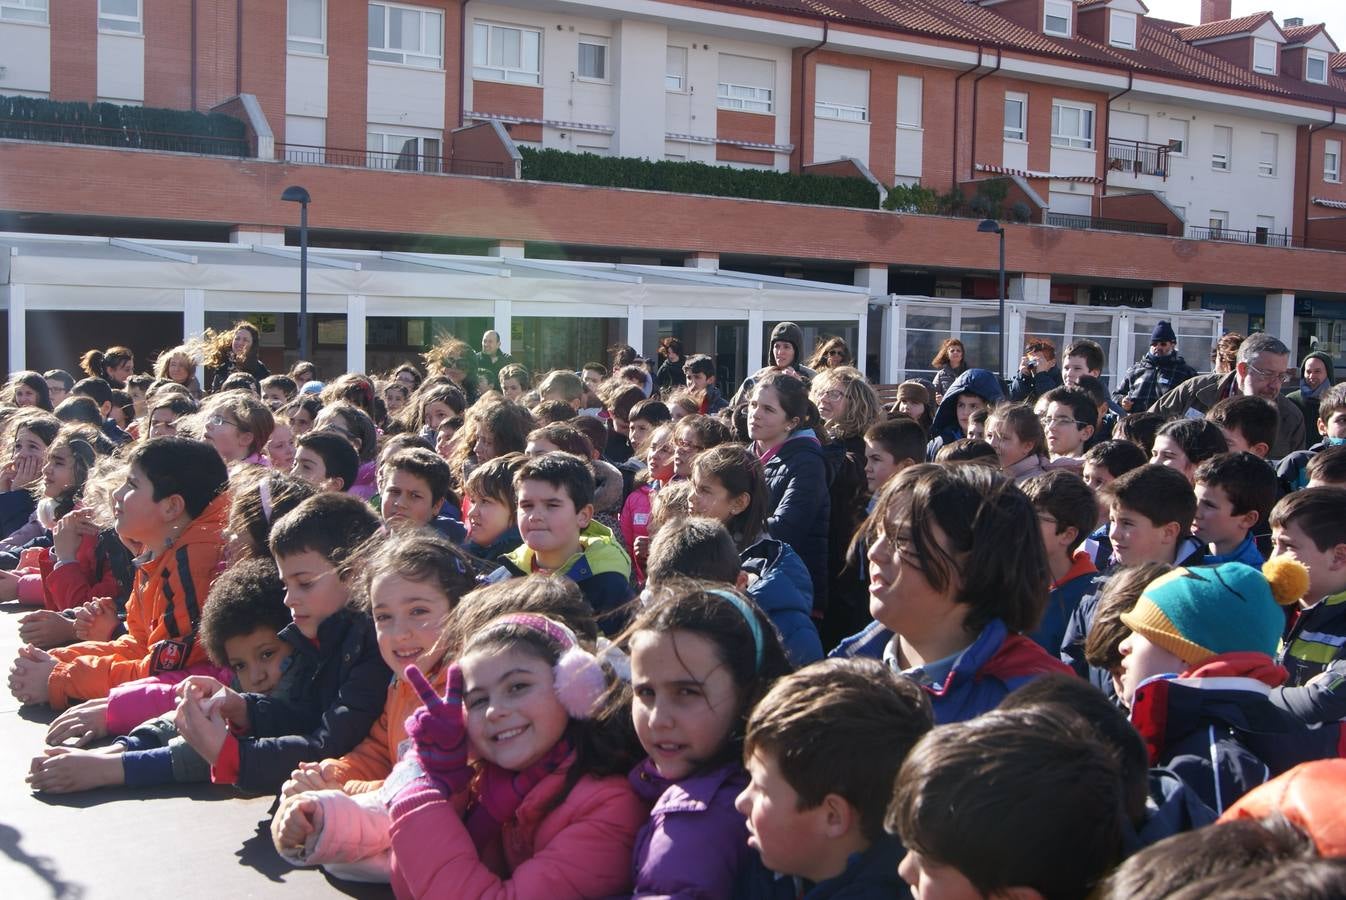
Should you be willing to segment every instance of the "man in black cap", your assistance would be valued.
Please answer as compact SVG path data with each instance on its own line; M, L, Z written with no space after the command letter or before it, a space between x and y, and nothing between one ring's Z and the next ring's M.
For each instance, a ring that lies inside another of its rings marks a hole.
M1157 323L1152 332L1149 352L1128 370L1123 380L1114 393L1123 409L1130 413L1144 412L1169 390L1198 373L1176 351L1177 337L1169 321L1163 319Z

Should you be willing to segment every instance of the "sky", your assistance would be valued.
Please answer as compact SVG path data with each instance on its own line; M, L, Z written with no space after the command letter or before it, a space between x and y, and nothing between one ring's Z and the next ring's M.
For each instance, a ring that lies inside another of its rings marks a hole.
M1236 18L1253 13L1268 10L1272 11L1279 24L1287 17L1302 17L1306 25L1322 22L1327 25L1327 30L1339 47L1346 51L1346 2L1339 0L1232 0L1232 16ZM1199 25L1201 0L1143 0L1151 15L1157 18Z

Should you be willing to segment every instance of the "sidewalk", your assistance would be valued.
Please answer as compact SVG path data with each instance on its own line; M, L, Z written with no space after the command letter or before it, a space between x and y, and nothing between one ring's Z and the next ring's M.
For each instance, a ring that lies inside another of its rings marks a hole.
M43 752L46 726L55 715L45 707L21 708L5 686L0 692L0 889L4 900L44 900L48 898L122 898L154 894L208 898L392 897L389 889L330 881L319 870L290 868L274 851L269 834L271 797L245 799L230 788L200 785L143 791L120 788L53 796L34 794L23 780L31 758ZM19 646L18 619L27 611L6 603L0 607L0 657L6 674Z

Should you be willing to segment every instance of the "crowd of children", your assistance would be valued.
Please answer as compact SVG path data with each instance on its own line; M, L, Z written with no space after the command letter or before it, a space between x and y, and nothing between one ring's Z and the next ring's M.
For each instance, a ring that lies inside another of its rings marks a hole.
M54 793L208 782L278 799L270 829L276 852L292 866L320 866L334 879L385 883L403 897L612 898L1332 897L1346 895L1346 824L1330 798L1346 787L1346 466L1346 384L1314 388L1314 445L1285 429L1281 400L1257 385L1291 380L1258 367L1281 346L1263 334L1243 340L1230 376L1193 376L1161 322L1148 355L1109 396L1098 344L1031 341L1011 385L967 364L956 338L939 349L936 380L905 382L887 409L839 339L825 340L805 366L802 329L786 321L772 330L771 362L725 400L714 360L662 341L660 366L619 345L609 365L529 374L486 332L480 354L453 337L380 379L350 372L323 384L310 364L273 376L258 359L259 332L247 322L161 353L148 377L125 347L85 354L81 382L62 371L14 373L0 401L0 601L26 606L8 685L16 700L56 711L27 776L33 790Z

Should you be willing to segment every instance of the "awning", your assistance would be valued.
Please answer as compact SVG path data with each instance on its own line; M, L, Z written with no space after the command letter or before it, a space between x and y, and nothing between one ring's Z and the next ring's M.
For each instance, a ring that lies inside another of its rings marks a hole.
M1013 175L1026 178L1087 183L1100 183L1101 179L1094 176L1070 175L1055 174L986 164L976 164L975 169L977 171L1005 175Z
M1334 200L1316 197L1312 201L1313 204L1329 208L1346 210L1346 201Z

